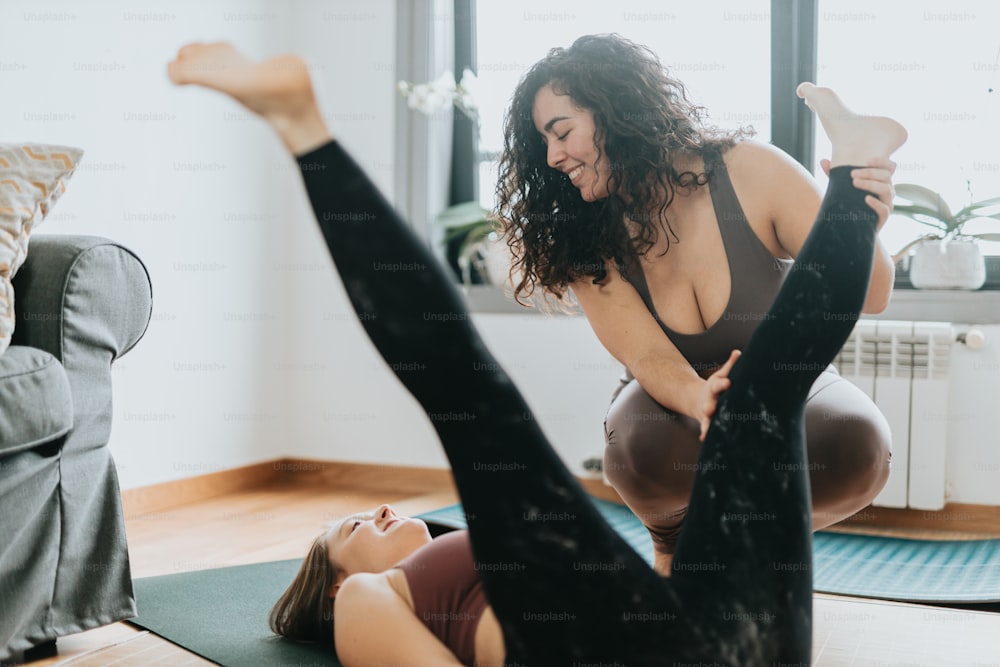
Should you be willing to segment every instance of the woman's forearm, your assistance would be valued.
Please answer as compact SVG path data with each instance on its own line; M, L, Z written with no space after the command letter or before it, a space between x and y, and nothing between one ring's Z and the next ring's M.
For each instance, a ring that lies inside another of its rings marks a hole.
M630 369L641 387L655 400L666 408L687 416L698 418L697 401L701 385L705 382L686 361L680 361L659 355L648 355L636 361Z

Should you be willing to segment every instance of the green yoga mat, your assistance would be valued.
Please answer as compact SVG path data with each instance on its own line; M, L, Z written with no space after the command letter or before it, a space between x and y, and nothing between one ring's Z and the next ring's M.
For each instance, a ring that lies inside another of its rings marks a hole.
M134 585L138 615L131 622L217 663L241 667L272 667L276 665L331 666L342 667L331 649L288 641L274 635L267 626L267 615L272 606L291 581L300 564L301 559L293 559L136 579Z
M294 576L301 560L295 559L138 579L134 583L139 616L132 622L215 662L243 667L283 665L340 666L330 649L293 643L273 636L266 624L266 614ZM814 534L814 575L816 591L856 596L919 602L954 603L984 603L1000 601L1000 540L932 542L828 533ZM651 564L654 550L647 531L627 507L594 498L598 510L635 550ZM461 505L453 505L418 516L432 525L432 535L442 532L439 527L462 528L466 525Z

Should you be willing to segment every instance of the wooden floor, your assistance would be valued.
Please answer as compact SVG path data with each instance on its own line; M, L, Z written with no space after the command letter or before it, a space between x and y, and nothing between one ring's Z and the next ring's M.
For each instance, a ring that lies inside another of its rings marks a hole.
M349 513L372 508L383 502L391 503L399 514L413 515L457 502L457 496L449 484L405 485L387 479L383 487L366 480L358 487L318 480L308 485L279 483L157 512L127 517L127 530L134 577L142 577L302 556L323 525ZM854 599L816 594L814 610L814 666L879 666L902 665L1000 667L1000 614ZM204 665L208 662L152 634L124 623L120 623L58 640L59 656L27 663L34 667L49 665L95 666L113 664L121 667L145 665Z

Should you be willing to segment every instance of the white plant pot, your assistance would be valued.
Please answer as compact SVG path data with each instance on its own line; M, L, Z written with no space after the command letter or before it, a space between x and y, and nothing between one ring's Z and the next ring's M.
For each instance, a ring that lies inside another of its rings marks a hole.
M464 283L469 284L469 275L468 268L473 265L478 271L491 285L502 286L508 281L511 264L510 252L505 242L486 238L467 247L459 263L464 265Z
M955 289L974 290L979 288L984 284L986 277L985 260L975 239L971 239L959 237L946 243L935 240L929 240L917 246L910 260L910 280L914 287L921 289Z
M492 285L503 286L509 279L509 274L511 266L511 258L509 249L505 242L486 239L482 243L480 252L482 256L486 275Z

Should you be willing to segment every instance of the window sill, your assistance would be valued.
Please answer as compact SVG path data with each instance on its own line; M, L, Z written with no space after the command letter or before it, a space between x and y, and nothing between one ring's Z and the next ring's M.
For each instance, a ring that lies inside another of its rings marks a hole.
M967 324L993 324L1000 323L1000 290L981 291L895 289L889 305L884 312L876 315L864 314L864 319L934 321Z
M970 324L1000 324L1000 291L921 290L909 289L895 289L887 310L878 314L863 314L863 319L937 321ZM506 295L502 287L474 285L462 288L466 295L470 311L475 314L503 314L534 315L545 314L536 308L525 308ZM582 316L579 312L569 316Z
M548 315L536 307L526 307L519 304L508 295L503 288L491 285L471 285L469 286L459 286L466 298L470 312L474 314L503 314L526 315ZM576 317L584 315L578 308L574 313L565 313L554 311L552 315Z

